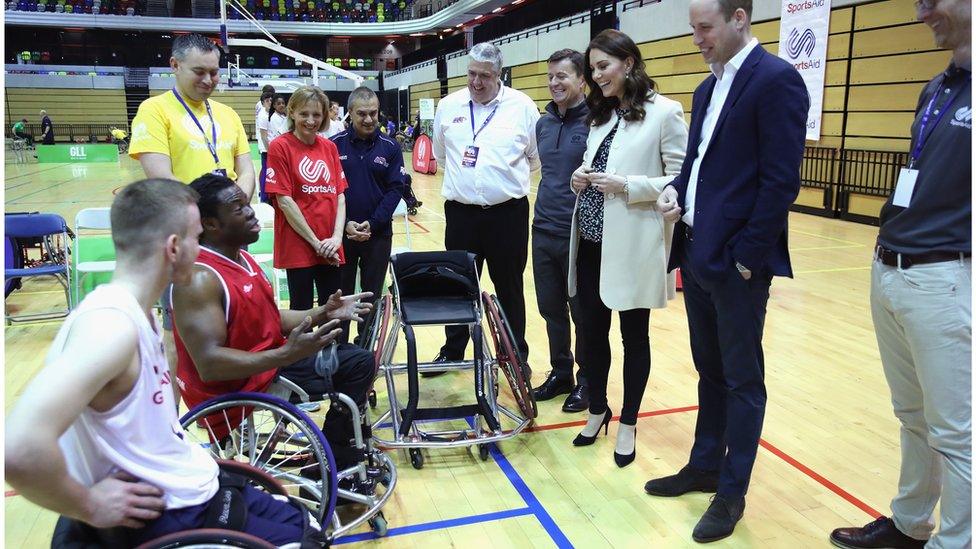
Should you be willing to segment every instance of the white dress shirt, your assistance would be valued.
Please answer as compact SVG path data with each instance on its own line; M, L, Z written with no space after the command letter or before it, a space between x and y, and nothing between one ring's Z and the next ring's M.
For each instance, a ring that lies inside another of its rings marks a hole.
M445 171L442 194L445 199L471 205L488 206L527 196L530 186L530 173L539 169L541 165L537 148L535 129L540 114L537 106L525 93L501 85L498 95L485 105L471 101L469 89L464 88L448 95L438 103L433 126L433 153L438 163ZM473 145L479 148L475 167L463 167L462 161L466 148ZM471 115L473 109L475 131L481 129L475 140L473 136ZM494 115L482 130L482 125L494 110Z
M717 80L707 107L700 135L701 139L698 145L698 152L690 171L684 204L686 210L681 219L688 227L693 227L694 221L694 210L700 166L709 145L718 120L730 91L732 84L737 73L742 64L751 52L758 44L758 40L754 38L723 66L716 63L711 65L711 69Z

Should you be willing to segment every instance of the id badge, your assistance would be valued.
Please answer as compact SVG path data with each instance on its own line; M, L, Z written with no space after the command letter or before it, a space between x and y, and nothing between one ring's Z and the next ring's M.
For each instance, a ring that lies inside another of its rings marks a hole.
M479 151L479 147L472 145L470 145L465 148L462 159L462 167L475 168L478 157Z
M892 201L892 205L906 208L909 207L910 202L913 195L919 171L915 169L905 168L901 168Z
M224 177L228 177L227 172L227 170L222 168L216 168L218 169L214 169L211 173L214 175L222 176Z

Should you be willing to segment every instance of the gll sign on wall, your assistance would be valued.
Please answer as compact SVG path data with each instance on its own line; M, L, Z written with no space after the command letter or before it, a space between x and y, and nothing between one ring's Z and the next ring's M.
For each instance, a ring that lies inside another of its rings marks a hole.
M38 163L83 163L106 162L118 162L119 158L117 144L58 144L54 145L37 145Z
M810 98L810 107L807 123L806 140L819 140L821 133L822 107L825 71L827 59L827 42L829 34L830 0L783 0L782 7L780 31L779 56L793 65L804 79Z

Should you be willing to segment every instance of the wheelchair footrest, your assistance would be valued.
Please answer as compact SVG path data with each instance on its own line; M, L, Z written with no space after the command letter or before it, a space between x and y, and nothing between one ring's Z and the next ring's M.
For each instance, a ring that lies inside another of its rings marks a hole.
M413 421L428 420L442 420L461 419L480 414L482 409L476 404L437 408L420 408L416 409L413 415ZM402 409L400 414L404 416L408 410Z

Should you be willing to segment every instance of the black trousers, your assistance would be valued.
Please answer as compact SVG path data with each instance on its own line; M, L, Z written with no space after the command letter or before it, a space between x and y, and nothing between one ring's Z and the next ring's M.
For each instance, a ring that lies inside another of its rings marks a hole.
M466 250L476 255L479 277L486 261L490 276L523 357L528 358L528 348L525 338L526 319L523 276L528 256L529 203L526 197L507 201L489 208L467 205L452 201L445 201L446 228L445 233L445 247L449 250ZM470 336L466 326L449 326L445 328L447 338L440 352L450 359L459 359L463 357Z
M569 297L568 292L569 238L557 236L537 229L532 229L532 257L533 273L538 309L546 324L549 347L549 354L552 371L551 375L559 379L573 380L574 353L571 349L572 339L570 321L571 316L576 328L576 354L580 355L580 343L578 331L579 314L577 297ZM587 385L585 370L581 367L577 369L576 382L582 385Z
M286 269L287 282L290 298L290 310L303 310L312 309L314 302L314 292L318 292L318 306L324 305L330 295L340 288L341 282L340 267L321 264L309 267Z
M699 375L698 391L699 405L694 442L688 463L695 469L720 472L718 494L730 498L742 497L746 493L757 452L767 397L764 382L764 366L762 339L771 275L767 269L752 273L750 280L744 280L733 264L729 266L727 275L719 281L706 281L697 276L686 253L681 259L681 272L693 360ZM686 239L683 246L687 252L694 243Z
M607 386L611 360L611 351L609 337L612 311L604 304L599 294L602 244L580 239L577 256L577 297L579 304L579 328L582 350L580 362L587 373L591 414L601 414L607 410ZM624 399L620 416L620 423L635 426L641 402L650 372L649 309L632 309L618 312L624 352L623 369Z
M346 263L341 267L341 287L344 296L355 293L357 272L359 276L359 284L362 291L370 291L375 295L370 302L374 303L383 292L383 286L389 264L392 245L392 235L375 235L363 242L359 242L344 238L343 245ZM346 321L342 325L343 332L340 339L343 343L349 340L350 321ZM357 335L362 333L364 325L368 325L371 319L367 317L365 324L357 323Z
M334 391L345 394L354 400L362 411L365 405L369 388L373 380L375 371L373 354L352 344L340 344L337 349L339 368L331 375L331 383ZM279 374L293 382L310 394L320 394L328 391L328 385L321 375L315 372L315 354L279 370ZM348 413L340 412L338 407L334 405L328 409L322 428L323 432L332 446L350 447L354 435L351 417Z

